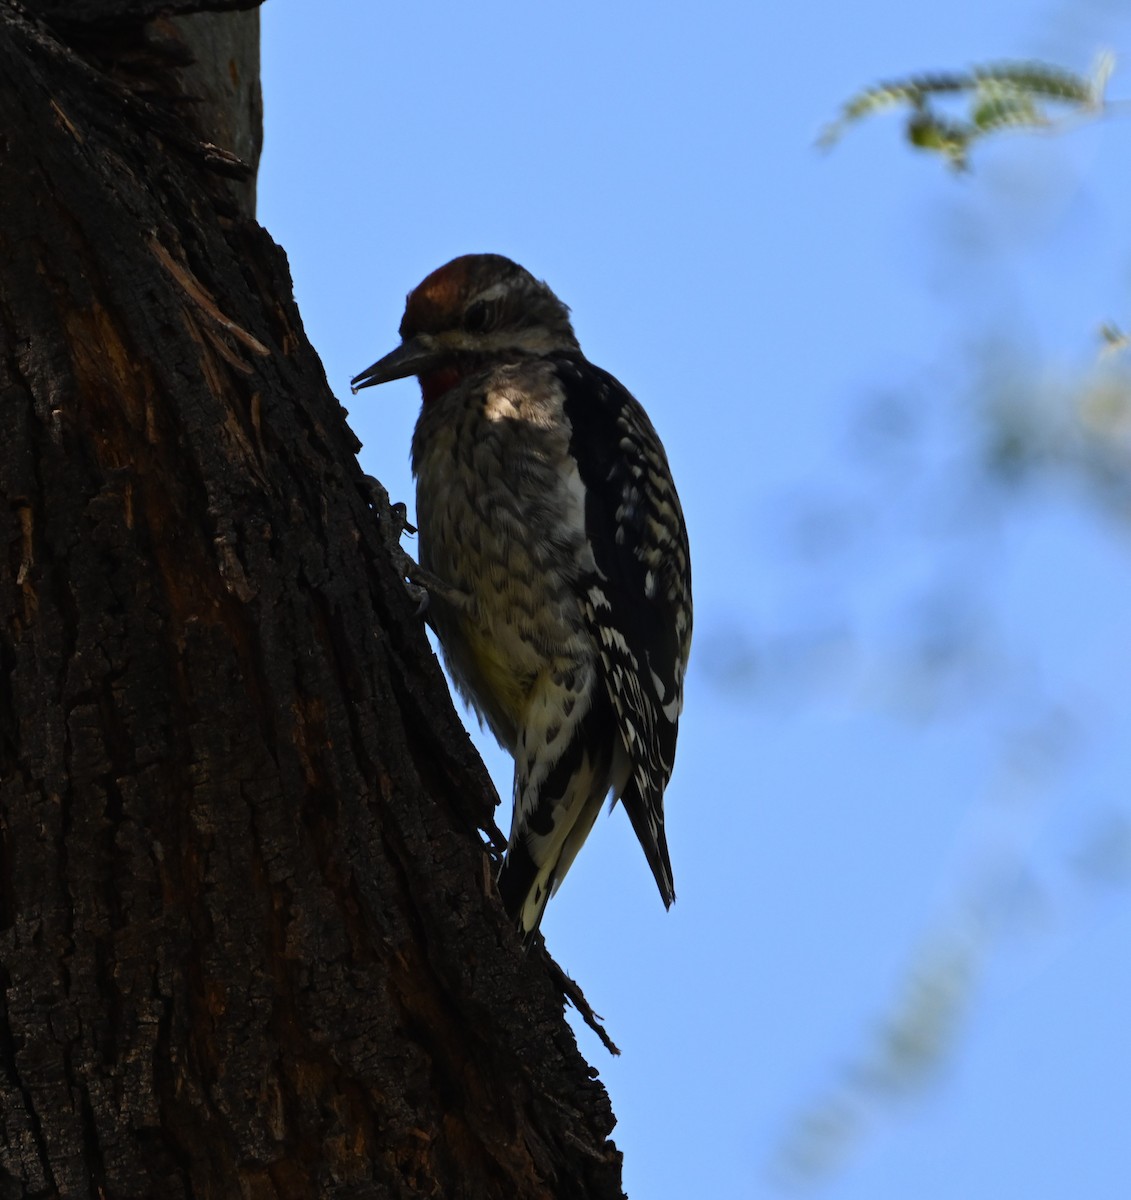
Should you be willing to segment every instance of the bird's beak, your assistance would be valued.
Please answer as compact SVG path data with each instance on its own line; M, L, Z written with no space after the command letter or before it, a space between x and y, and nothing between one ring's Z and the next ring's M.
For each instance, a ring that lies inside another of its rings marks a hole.
M351 379L351 390L355 395L360 389L415 375L426 374L438 364L442 354L431 341L420 338L411 338Z

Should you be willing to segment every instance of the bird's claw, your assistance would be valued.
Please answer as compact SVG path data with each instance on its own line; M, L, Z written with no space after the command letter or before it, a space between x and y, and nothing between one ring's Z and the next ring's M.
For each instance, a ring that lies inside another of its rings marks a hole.
M388 492L382 483L373 476L365 475L363 479L363 489L370 504L375 511L382 529L391 542L398 543L402 532L416 533L416 528L407 521L407 506L402 502L391 502Z
M406 577L404 585L409 598L415 602L416 606L414 615L418 617L424 617L429 607L430 599L428 591L423 587L413 582Z
M416 606L415 615L422 616L429 606L429 594L425 587L415 580L421 570L418 565L399 543L403 533L415 534L418 529L407 520L407 506L402 502L392 503L386 489L374 476L364 476L364 484L368 498L377 515L378 521L384 535L388 551L402 578L406 592Z
M410 523L407 518L407 507L404 502L397 502L390 505L390 510L394 523L398 525L401 532L414 535L418 532L417 527Z
M398 544L392 552L403 580L405 589L409 597L416 605L415 616L423 616L429 607L430 596L426 587L417 581L421 569L412 557Z

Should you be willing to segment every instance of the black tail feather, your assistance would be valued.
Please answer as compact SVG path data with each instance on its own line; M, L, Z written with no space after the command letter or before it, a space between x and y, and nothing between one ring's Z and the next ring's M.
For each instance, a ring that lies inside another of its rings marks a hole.
M621 797L622 803L644 852L666 908L670 908L675 899L674 880L663 822L662 798L659 805L650 804L642 798L635 777L629 783Z

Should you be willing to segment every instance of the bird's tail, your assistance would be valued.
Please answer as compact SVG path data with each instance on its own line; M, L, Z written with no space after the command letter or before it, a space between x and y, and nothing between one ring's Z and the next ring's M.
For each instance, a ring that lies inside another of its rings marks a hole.
M642 791L639 775L634 775L622 794L621 799L654 877L666 908L670 908L675 899L674 880L665 833L662 800L662 790L656 793Z

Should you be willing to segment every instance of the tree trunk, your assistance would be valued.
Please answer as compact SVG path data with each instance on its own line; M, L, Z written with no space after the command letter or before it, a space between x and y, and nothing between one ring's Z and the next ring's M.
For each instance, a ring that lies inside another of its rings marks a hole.
M451 706L442 677L394 570L355 455L358 447L301 327L283 254L251 217L258 140L256 15L236 12L189 17L189 0L0 0L0 1027L0 1197L621 1197L609 1102L562 1017L562 996L539 958L524 958L494 894L488 842L495 794Z

